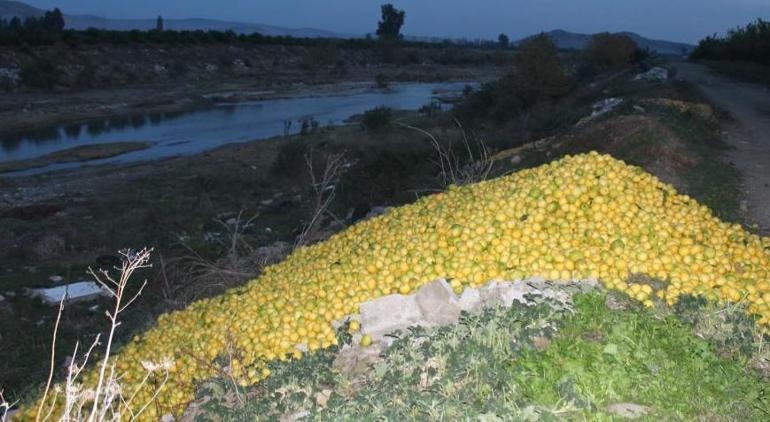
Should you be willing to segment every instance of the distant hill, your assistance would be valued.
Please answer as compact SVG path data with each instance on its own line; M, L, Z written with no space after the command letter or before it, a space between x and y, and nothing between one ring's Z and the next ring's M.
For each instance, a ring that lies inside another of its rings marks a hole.
M632 38L640 48L647 48L662 55L685 55L690 53L695 46L689 44L667 41L649 39L635 33L629 32L620 32L614 34L627 35ZM588 34L574 33L562 30L556 30L545 33L552 38L560 49L567 49L578 50L587 48L593 34ZM535 35L521 39L515 43L518 44L534 36Z
M232 22L209 19L194 19L164 19L164 28L171 30L216 30L221 31L232 30L238 33L250 34L255 32L269 36L284 36L318 38L346 38L350 36L314 28L290 28L254 23ZM114 19L90 15L73 15L65 14L65 23L67 29L81 29L94 28L114 30L144 30L155 29L156 19ZM0 18L7 19L17 16L22 18L43 16L45 11L17 1L0 0Z
M14 17L19 17L23 19L29 17L38 17L45 12L41 10L21 2L15 1L0 0L0 19L10 19Z

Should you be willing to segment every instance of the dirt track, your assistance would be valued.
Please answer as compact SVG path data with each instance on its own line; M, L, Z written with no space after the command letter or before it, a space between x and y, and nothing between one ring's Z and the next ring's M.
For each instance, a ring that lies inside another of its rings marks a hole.
M678 68L678 78L688 81L696 85L715 105L728 111L734 120L727 128L727 141L735 149L729 152L729 158L743 174L746 205L745 213L747 222L759 224L761 234L770 234L770 92L766 87L736 81L715 73L703 65L692 63L679 63Z

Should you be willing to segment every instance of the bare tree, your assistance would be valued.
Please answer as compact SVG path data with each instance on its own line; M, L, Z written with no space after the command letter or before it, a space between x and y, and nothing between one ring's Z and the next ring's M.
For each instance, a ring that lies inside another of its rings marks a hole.
M311 220L305 226L295 242L295 247L303 246L317 238L324 221L328 218L337 219L328 209L336 195L336 186L344 168L344 153L334 154L326 154L322 170L317 174L313 157L313 152L312 150L304 156L311 178L311 184L314 194Z

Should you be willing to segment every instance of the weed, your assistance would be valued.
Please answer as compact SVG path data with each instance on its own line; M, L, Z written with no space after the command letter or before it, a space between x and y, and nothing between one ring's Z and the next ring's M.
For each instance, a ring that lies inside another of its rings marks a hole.
M378 131L390 126L392 119L392 110L387 107L377 107L372 109L368 110L363 113L362 122L363 127L368 131Z

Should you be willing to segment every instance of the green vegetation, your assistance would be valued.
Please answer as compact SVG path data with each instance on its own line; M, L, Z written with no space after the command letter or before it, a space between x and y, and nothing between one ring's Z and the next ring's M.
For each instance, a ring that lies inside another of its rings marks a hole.
M391 4L386 4L381 6L382 19L378 24L378 28L376 33L380 40L385 41L393 41L400 40L402 36L400 32L405 20L405 11L397 9Z
M695 60L705 59L712 60L747 61L766 65L770 65L770 22L760 19L745 26L728 31L727 36L721 37L715 35L707 37L700 41L698 46L691 54L691 58Z
M638 48L635 42L629 36L606 33L602 33L593 36L588 49L588 58L583 65L591 68L591 72L594 74L610 70L615 70L623 68L635 62L641 61L644 57L646 53Z
M384 128L390 125L392 120L392 110L387 107L377 107L372 109L371 109L364 112L362 118L362 124L365 129L369 131L376 131Z
M650 420L689 420L701 418L721 420L763 420L770 411L770 390L767 383L743 365L747 355L758 350L751 335L743 343L743 352L724 358L724 342L712 341L720 336L730 336L733 325L709 326L716 335L704 338L696 337L691 331L714 311L695 300L685 300L675 309L640 310L628 299L597 292L574 296L574 309L565 309L546 299L531 307L515 303L511 309L491 308L478 315L465 315L457 325L430 330L418 328L396 335L397 340L382 357L362 364L352 370L334 365L339 349L324 350L297 361L271 364L272 376L251 391L240 391L250 399L239 405L231 383L224 379L207 384L200 394L211 399L202 408L210 416L220 415L231 421L259 417L271 420L304 411L311 420L339 420L365 418L372 420L461 420L479 418L486 420L541 420L572 419L613 420L609 405L628 402L643 406ZM340 341L349 340L342 327Z
M51 44L59 40L63 32L65 25L63 15L57 7L55 10L47 11L41 18L28 17L22 21L19 17L14 17L8 20L4 19L0 19L0 45L17 45L21 43L27 43L35 45L46 45Z
M469 95L464 102L458 105L455 111L458 116L464 119L477 119L491 117L500 123L510 120L524 110L544 101L561 97L568 93L571 87L571 80L558 54L558 50L552 39L544 34L523 42L519 47L519 53L516 57L516 70L496 81L483 85L480 90Z

